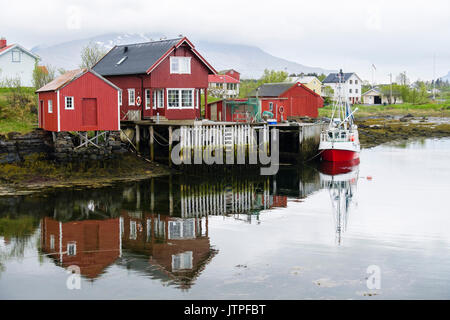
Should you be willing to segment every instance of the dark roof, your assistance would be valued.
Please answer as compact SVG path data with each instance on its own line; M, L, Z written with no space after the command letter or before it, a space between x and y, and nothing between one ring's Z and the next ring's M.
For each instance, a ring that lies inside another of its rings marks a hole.
M179 43L182 38L175 38L177 39L172 39L125 45L119 45L112 48L92 69L103 76L131 74L145 74L149 68L155 64L164 54ZM125 57L127 58L119 64L116 64Z
M339 81L338 74L340 73L330 73L323 81L322 83L338 83ZM342 82L346 82L354 73L343 73L344 77L343 76Z
M291 83L268 83L260 86L257 90L259 89L258 94L258 96L263 97L277 97L279 96L290 88L295 84ZM248 96L253 97L257 96L256 95L256 91L254 91Z

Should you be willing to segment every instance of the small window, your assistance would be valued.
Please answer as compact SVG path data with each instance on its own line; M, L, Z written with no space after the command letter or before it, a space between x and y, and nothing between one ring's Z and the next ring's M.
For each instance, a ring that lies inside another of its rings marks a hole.
M130 106L134 106L135 104L135 89L128 89L128 103Z
M12 62L21 62L21 51L19 50L13 50L12 53Z
M348 82L351 84L354 82L351 80Z
M352 93L352 89L349 89L349 93Z
M191 72L191 58L189 57L171 57L170 60L170 73L173 74L190 74Z
M273 102L269 102L269 111L271 111L272 113L273 109Z
M65 109L69 110L73 110L74 108L74 97L70 97L69 96L65 97Z
M193 91L191 90L181 90L182 107L193 107Z
M74 242L72 242L67 244L67 255L71 256L75 256L76 254L76 243Z
M53 113L52 100L48 100L48 113Z
M136 240L137 238L137 226L136 221L130 221L130 233L129 238L132 240Z
M151 90L147 89L145 91L146 96L145 105L145 109L148 110L150 109L150 91Z
M358 84L358 80L355 80L355 84Z
M359 91L359 89L355 89L355 93L358 93Z
M55 248L55 237L54 235L50 235L50 250L54 250Z
M118 97L119 101L119 104L121 107L122 103L122 91L119 91L119 99Z
M119 60L116 64L117 65L119 65L127 59L127 56L125 56Z
M180 106L179 95L179 90L168 90L168 107L172 107L173 108L178 107Z

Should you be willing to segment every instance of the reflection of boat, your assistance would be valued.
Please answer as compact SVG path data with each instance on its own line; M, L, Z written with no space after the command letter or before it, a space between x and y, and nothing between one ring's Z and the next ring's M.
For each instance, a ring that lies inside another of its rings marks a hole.
M324 163L320 168L320 177L322 188L328 188L332 204L334 216L336 232L336 239L339 245L342 243L342 234L346 231L350 207L356 188L359 172L359 166L354 164L355 161L351 162L343 162L338 165L332 163L328 164Z
M350 161L355 159L359 159L360 145L357 127L353 122L353 114L357 109L352 111L347 99L346 99L342 93L342 82L344 75L341 69L337 76L339 81L337 89L338 91L338 96L333 106L332 114L328 128L321 132L319 148L322 160L335 162Z

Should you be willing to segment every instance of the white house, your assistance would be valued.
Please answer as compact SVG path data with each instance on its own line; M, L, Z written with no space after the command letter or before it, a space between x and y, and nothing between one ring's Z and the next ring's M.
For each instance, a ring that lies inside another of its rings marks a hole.
M373 105L390 104L389 100L389 96L386 96L381 93L378 88L372 88L364 93L363 95L362 93L362 104ZM400 97L397 97L392 99L392 103L403 103L403 102Z
M350 103L355 104L360 103L361 101L362 79L355 73L343 73L341 81L341 95L347 98ZM336 100L339 93L338 87L339 83L339 73L330 73L322 82L325 87L329 87L333 89L334 93L332 97L333 100Z
M6 39L2 38L0 40L0 83L7 79L20 78L22 86L32 86L32 75L35 65L39 59L39 57L28 50L17 44L7 45Z

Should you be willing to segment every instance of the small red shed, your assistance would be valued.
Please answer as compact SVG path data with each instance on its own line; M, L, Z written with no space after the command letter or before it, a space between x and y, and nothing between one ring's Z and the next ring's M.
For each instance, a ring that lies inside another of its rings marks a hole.
M39 107L38 106L39 127L48 131L116 131L120 130L119 103L119 98L121 89L94 71L89 69L77 69L65 73L36 91L38 95Z
M257 97L259 99L261 107L261 113L268 111L274 114L274 118L278 121L287 120L287 117L306 116L313 118L318 118L318 108L323 107L323 99L321 96L300 83L269 83L261 85L253 94L253 97Z

